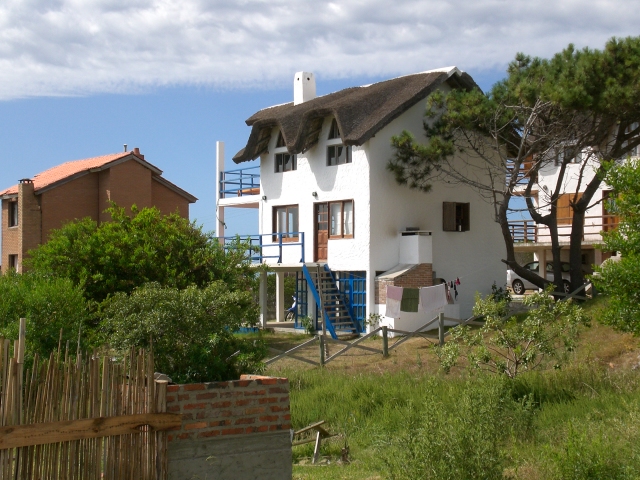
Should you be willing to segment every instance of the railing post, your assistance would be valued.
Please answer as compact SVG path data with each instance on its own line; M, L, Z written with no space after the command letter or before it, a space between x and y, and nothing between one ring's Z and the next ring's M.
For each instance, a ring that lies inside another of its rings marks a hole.
M382 327L383 353L383 357L386 358L389 356L388 351L388 328L386 325Z
M324 335L319 335L319 340L320 358L320 362L319 362L321 367L324 367L325 363L325 340Z
M305 257L304 238L304 232L300 232L301 246L302 253L301 256L301 263L305 263Z
M444 345L444 312L443 314L442 312L438 314L439 335L439 345L442 346Z
M283 233L279 233L278 235L278 239L279 251L278 263L282 263L282 239L284 234Z

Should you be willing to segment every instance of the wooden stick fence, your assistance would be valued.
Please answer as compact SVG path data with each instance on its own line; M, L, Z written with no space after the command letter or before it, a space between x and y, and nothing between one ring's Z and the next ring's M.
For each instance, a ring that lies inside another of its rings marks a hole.
M440 345L444 345L444 339L449 333L445 328L445 320L465 325L482 325L480 317L471 317L463 321L447 317L442 313L414 331L406 331L388 328L387 326L378 327L369 333L350 342L332 338L326 335L318 335L307 341L289 350L282 352L272 348L278 355L266 361L264 364L268 365L284 358L289 357L316 366L322 366L337 358L353 348L357 348L374 353L379 353L386 357L392 349L396 348L411 338L418 336L428 339L436 339ZM316 361L300 356L300 352L317 342L320 360ZM382 341L382 348L377 348L360 344L371 337L380 337ZM339 351L327 357L327 346L330 342L343 346ZM390 345L389 340L389 333L396 333L404 336L396 340ZM437 321L438 335L426 333Z
M167 474L165 430L180 425L181 416L166 413L166 382L154 381L153 352L131 350L121 363L107 356L101 358L96 354L85 356L78 352L75 359L70 354L68 344L63 356L60 348L44 360L35 355L32 368L24 375L25 323L21 318L19 340L14 344L13 357L9 353L10 340L0 339L0 479L119 479L123 478L148 479L165 479Z

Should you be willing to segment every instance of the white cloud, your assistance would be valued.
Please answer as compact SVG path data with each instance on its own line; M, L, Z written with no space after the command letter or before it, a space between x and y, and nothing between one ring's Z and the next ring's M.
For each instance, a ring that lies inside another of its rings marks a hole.
M359 0L326 2L310 0L140 0L5 0L0 6L0 99L50 95L82 95L99 92L130 92L161 85L200 84L223 88L240 88L289 83L295 70L313 71L321 78L404 74L454 64L465 70L504 68L517 51L548 57L572 42L581 47L601 48L609 37L637 34L640 23L640 0L558 0L551 2L512 0Z

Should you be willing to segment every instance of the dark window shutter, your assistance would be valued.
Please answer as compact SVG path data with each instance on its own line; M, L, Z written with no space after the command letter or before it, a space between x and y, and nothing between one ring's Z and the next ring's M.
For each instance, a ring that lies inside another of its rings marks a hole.
M470 203L466 203L462 204L463 213L462 220L462 231L469 231L470 229Z
M456 231L456 202L443 202L443 231Z

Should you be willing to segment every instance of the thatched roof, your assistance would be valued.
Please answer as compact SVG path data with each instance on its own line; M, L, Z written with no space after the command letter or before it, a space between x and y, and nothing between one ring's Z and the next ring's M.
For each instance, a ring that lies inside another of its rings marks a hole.
M336 118L344 145L362 145L385 126L419 101L424 99L440 85L447 82L452 88L472 89L478 87L470 76L454 67L409 75L365 86L349 88L294 105L293 102L260 110L245 121L252 129L246 146L233 157L234 162L239 163L255 159L267 150L273 127L280 127L289 153L300 153L306 151L317 142L324 118L331 116Z

